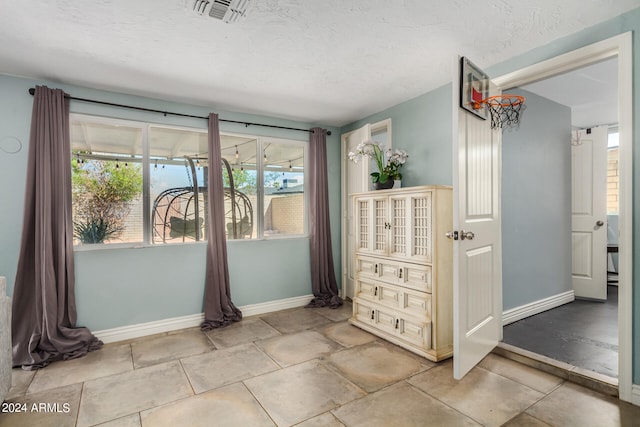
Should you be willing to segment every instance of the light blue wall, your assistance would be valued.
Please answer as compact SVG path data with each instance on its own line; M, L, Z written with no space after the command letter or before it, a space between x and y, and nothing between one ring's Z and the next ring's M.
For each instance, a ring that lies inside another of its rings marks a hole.
M206 246L201 243L128 249L110 249L76 252L76 293L79 324L98 330L200 313L202 309ZM33 97L27 93L28 88L41 84L63 89L72 96L201 116L205 116L211 111L219 112L220 118L308 129L317 124L293 122L268 117L226 112L211 108L188 105L53 83L0 75L0 141L8 137L17 137L23 144L22 150L15 154L0 153L0 275L7 277L9 295L13 291L21 234L26 164ZM229 242L228 246L232 299L237 306L266 302L310 294L308 238ZM206 129L206 121L143 112L72 101L72 112ZM340 181L329 179L329 188L335 274L340 278ZM257 127L249 127L221 122L221 131L308 140L308 133ZM327 138L328 176L340 176L340 130L335 128L328 128L333 134Z
M571 129L571 112L570 108L523 90L509 90L510 93L526 96L526 107L518 128L504 131L502 141L502 222L503 308L506 310L571 290L571 197L571 151L570 147Z
M341 129L342 134L358 128L368 123L374 123L388 118L392 118L392 148L406 150L409 154L409 158L403 169L403 187L431 184L452 185L452 153L451 149L452 133L452 108L451 85L446 85L435 90L350 124Z

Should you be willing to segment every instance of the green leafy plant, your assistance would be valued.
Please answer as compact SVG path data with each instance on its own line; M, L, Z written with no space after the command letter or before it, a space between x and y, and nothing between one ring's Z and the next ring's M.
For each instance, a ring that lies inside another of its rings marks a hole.
M74 236L78 238L82 243L86 244L101 243L113 236L115 236L122 232L125 228L102 218L90 218L86 220L74 222Z

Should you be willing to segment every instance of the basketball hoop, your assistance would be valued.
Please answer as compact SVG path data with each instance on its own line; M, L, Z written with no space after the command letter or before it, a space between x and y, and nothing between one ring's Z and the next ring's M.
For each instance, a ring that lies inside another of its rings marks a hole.
M491 96L477 103L478 108L485 103L491 114L491 129L503 128L505 125L510 127L519 125L520 113L525 101L525 97L519 95L503 94L504 95Z

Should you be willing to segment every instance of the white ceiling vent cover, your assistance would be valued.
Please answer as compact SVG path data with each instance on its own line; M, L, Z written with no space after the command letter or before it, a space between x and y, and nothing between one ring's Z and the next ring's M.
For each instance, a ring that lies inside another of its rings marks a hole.
M199 15L208 15L213 18L221 20L227 23L234 23L246 17L246 13L250 8L251 4L251 0L194 0L193 5L193 11Z

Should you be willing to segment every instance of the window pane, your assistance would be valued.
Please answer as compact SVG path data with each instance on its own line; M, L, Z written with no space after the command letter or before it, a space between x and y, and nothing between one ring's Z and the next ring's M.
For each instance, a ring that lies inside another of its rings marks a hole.
M142 176L142 129L133 127L73 120L71 124L73 219L74 229L74 244L82 244L138 242L143 241Z
M225 223L227 239L251 239L257 237L257 220L255 214L255 209L258 205L257 200L257 167L256 163L257 153L257 139L250 137L244 137L225 135L221 135L221 155L226 164L223 168L223 179L225 190ZM229 169L225 168L228 164Z
M304 234L305 230L304 214L305 210L304 183L304 145L295 143L288 143L273 142L264 144L264 159L265 163L264 172L264 236L283 235L291 235Z
M207 167L207 136L205 132L156 127L150 127L149 131L151 234L151 242L155 244L192 242L206 240L207 215L206 196L207 187L204 181L204 174Z

